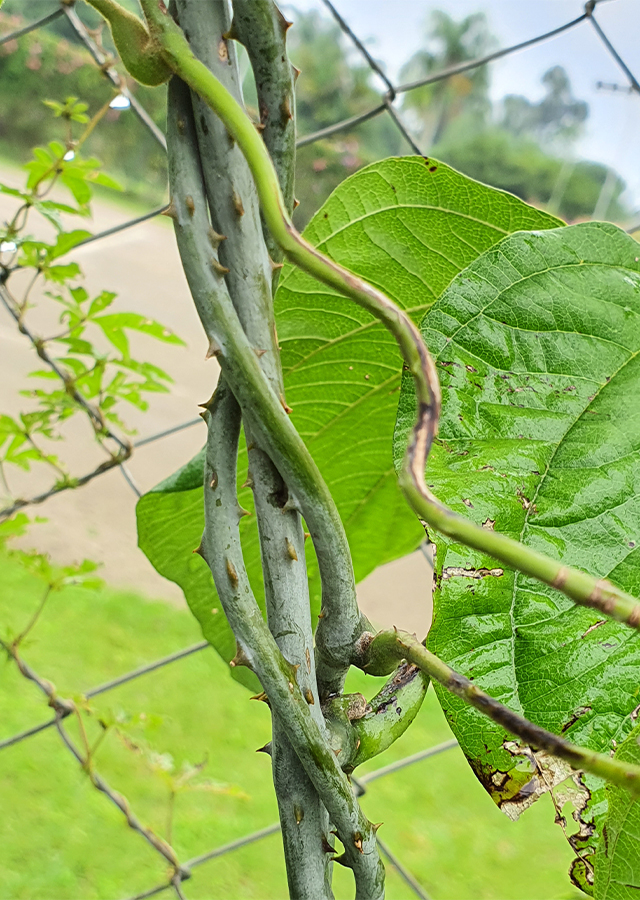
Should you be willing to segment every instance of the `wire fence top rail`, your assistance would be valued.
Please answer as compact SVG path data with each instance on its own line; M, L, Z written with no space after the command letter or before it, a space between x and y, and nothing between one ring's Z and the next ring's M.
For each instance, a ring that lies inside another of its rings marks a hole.
M354 45L373 73L384 84L379 103L369 109L299 138L296 146L302 147L354 128L386 112L414 153L421 154L420 149L394 103L399 96L485 65L566 33L589 20L602 45L628 80L628 86L617 86L611 89L640 93L640 83L598 22L595 13L599 4L609 0L589 0L580 15L553 29L483 56L447 67L417 80L402 84L394 84L332 2L321 0L343 33ZM172 847L143 825L130 809L127 801L111 788L92 768L89 757L79 749L64 728L63 720L77 713L76 704L58 696L52 684L40 676L13 650L3 643L3 647L12 656L23 676L37 685L55 711L53 718L0 741L0 750L13 746L54 726L63 743L89 775L94 786L108 797L122 812L130 827L140 834L172 868L174 874L162 883L130 899L140 900L170 889L181 900L184 896L181 883L191 877L191 870L207 862L277 833L280 829L279 823L275 823L181 863ZM129 89L126 80L115 67L114 61L102 50L76 11L73 0L60 0L48 14L0 37L0 47L50 24L64 16L102 74L128 101L134 113L160 146L166 151L165 136L144 107ZM210 645L205 641L201 641L89 689L82 695L88 699L98 696L199 652ZM351 779L356 793L362 796L370 783L455 748L458 742L452 739ZM78 246L94 243L160 215L168 208L164 205L86 238ZM379 848L417 897L430 900L424 889L388 846L378 839ZM198 424L202 419L193 418L127 445L129 455L131 451ZM53 489L32 498L18 501L8 510L10 514L29 504L43 502L58 491ZM111 467L108 462L75 480L77 485L84 485ZM133 493L139 496L140 492L122 460L116 461ZM0 289L6 283L13 271L0 266ZM640 230L639 221L629 232Z
M58 18L64 15L64 8L61 6L37 20L21 28L0 37L0 46L9 42L17 39L54 21Z

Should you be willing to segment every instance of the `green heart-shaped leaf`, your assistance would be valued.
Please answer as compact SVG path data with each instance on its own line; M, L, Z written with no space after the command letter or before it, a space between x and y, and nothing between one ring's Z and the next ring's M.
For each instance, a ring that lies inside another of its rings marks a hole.
M640 593L640 252L637 242L611 224L588 223L545 232L513 234L478 259L456 278L423 320L422 332L436 362L442 385L443 405L439 437L428 461L426 479L436 496L459 513L567 563L606 578L635 595ZM632 713L640 702L640 638L636 631L573 603L554 589L496 565L495 559L437 536L435 619L429 637L430 649L505 704L542 727L598 751L608 753L633 727ZM561 774L546 761L518 751L502 729L441 689L439 699L474 771L499 805L514 816ZM400 401L395 446L396 461L401 460L416 406L413 385L406 377Z

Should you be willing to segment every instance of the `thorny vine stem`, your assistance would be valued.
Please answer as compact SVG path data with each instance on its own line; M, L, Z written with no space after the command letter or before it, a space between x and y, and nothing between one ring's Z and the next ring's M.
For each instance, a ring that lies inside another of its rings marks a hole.
M376 849L375 828L364 815L336 756L326 740L324 726L312 716L309 704L298 683L298 667L290 664L281 654L260 611L250 586L244 564L238 529L236 474L237 446L240 428L240 407L224 382L216 392L205 414L209 432L205 468L205 483L212 485L205 493L205 531L200 551L210 566L223 606L246 664L255 670L266 693L255 699L267 700L281 719L288 737L308 775L326 807L345 849L342 862L354 871L357 900L380 900L384 895L384 871ZM227 548L224 555L216 551L221 543ZM302 822L307 812L301 807L299 817ZM320 897L331 896L329 891L315 894ZM331 846L325 834L327 853ZM323 836L320 831L316 838L319 844Z
M328 811L346 848L347 860L356 875L357 896L365 900L382 897L384 873L377 854L374 833L355 800L350 785L326 739L323 718L315 719L320 704L311 705L302 690L309 671L304 661L299 669L284 659L261 614L248 581L237 526L244 512L238 508L236 482L237 445L241 410L251 429L260 424L247 414L258 395L264 391L267 408L265 429L255 428L261 439L277 426L296 436L282 405L266 379L236 313L225 284L211 264L211 244L207 233L208 221L197 145L193 132L193 117L184 116L176 93L187 88L178 78L170 84L169 130L171 179L175 190L175 226L178 245L193 298L208 338L219 343L223 376L204 414L209 426L204 481L205 530L200 551L211 569L220 599L238 643L236 662L253 667L303 766ZM312 812L307 804L303 820ZM318 830L317 841L321 844L322 833Z
M427 458L437 430L441 401L437 373L429 352L416 326L388 297L348 270L333 262L308 243L295 229L287 212L274 168L265 145L244 110L192 52L181 30L157 0L140 0L149 28L151 42L167 66L188 84L217 113L244 154L254 177L265 220L274 238L291 261L314 277L364 308L380 320L394 336L415 383L418 408L417 418L399 476L399 481L411 507L428 524L450 537L559 590L579 605L591 607L640 631L640 602L605 579L599 579L550 558L504 535L486 529L456 514L437 499L427 488L424 477Z
M230 143L223 123L181 80L173 78L168 95L167 136L171 193L177 197L191 194L194 205L192 227L206 227L207 201L212 229L225 238L218 248L219 263L229 270L224 279L212 274L220 290L226 290L251 345L263 350L258 362L276 395L285 395L274 327L271 284L274 275L265 244L253 179L240 148ZM245 436L248 448L249 476L254 498L264 579L267 622L280 650L289 662L300 665L296 678L304 694L314 700L309 709L321 727L323 723L315 675L313 637L300 512L286 503L288 492L282 478L259 439L245 421ZM330 840L327 812L291 744L276 707L272 707L271 759L274 785L278 803L290 895L297 900L318 900L331 898L331 860L322 844L322 836ZM232 26L227 4L194 4L184 0L175 0L176 11L196 53L241 103L242 99L235 47L230 41L222 59L214 36L226 34ZM283 33L273 12L273 0L250 0L250 20L260 11L272 27L261 32L261 50L280 59L291 80ZM283 146L278 129L263 132L270 145L280 145L281 176L293 177L293 145ZM213 529L211 553L226 555L225 544L217 542ZM186 272L204 262L186 255L182 261ZM279 83L271 86L270 105L278 106ZM260 81L264 89L272 83L268 66ZM225 391L226 374L218 381L218 391ZM249 48L253 47L251 28L244 41ZM239 12L238 0L234 5L234 24ZM219 427L230 428L232 423L219 422ZM237 213L238 197L244 212ZM240 666L241 658L231 662Z

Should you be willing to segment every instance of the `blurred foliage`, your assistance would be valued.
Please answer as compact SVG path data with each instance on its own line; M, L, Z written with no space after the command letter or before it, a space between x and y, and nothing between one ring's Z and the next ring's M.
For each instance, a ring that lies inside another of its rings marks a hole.
M72 94L80 98L95 110L115 94L111 83L102 76L97 66L64 17L60 17L52 24L0 46L0 81L3 87L0 108L0 153L11 159L21 156L31 147L41 142L45 133L51 134L49 114L42 101L46 99L58 101ZM166 190L166 164L164 152L131 109L122 110L110 109L101 124L87 140L87 150L101 159L109 171L119 178L127 192L153 205L161 202ZM29 0L25 19L25 3L7 0L0 13L0 34L5 34L53 10L52 0ZM165 88L146 88L127 78L128 87L138 98L156 123L164 130L166 99ZM108 54L115 56L108 29L100 26L98 16L88 7L81 10L82 18L88 27L95 27L94 37ZM61 123L59 136L63 140L65 134Z
M141 410L148 409L147 393L167 392L172 379L163 369L131 356L129 332L139 332L166 343L181 344L182 340L159 323L135 312L109 310L117 296L106 289L92 297L82 284L83 274L77 262L60 260L92 235L87 229L69 227L74 217L90 217L90 203L95 184L118 190L120 186L102 171L99 160L82 156L81 150L109 111L109 100L89 116L89 105L70 95L64 103L49 101L39 104L52 111L46 114L63 123L65 139L34 148L33 159L25 164L26 185L21 189L0 182L0 196L13 206L13 216L0 225L0 302L12 317L16 329L27 337L43 366L28 374L43 386L19 392L33 401L32 408L13 416L0 412L0 506L9 503L0 516L8 515L16 499L6 477L9 464L29 472L34 463L44 463L55 473L54 491L78 486L78 479L71 476L62 460L52 452L52 442L62 440L64 423L76 415L87 418L94 436L109 458L97 468L96 473L121 462L128 446L110 430L115 425L122 433L130 432L120 413L124 402ZM39 333L46 307L57 309L59 330L45 337ZM32 235L33 213L39 215L40 236ZM42 239L42 226L49 226L49 240ZM61 187L71 196L59 196ZM108 445L116 440L117 452Z
M430 146L441 140L452 121L461 116L475 121L477 126L483 124L492 109L489 97L490 76L487 66L482 66L433 84L419 87L403 95L403 108L409 112L411 122L417 136L424 146ZM433 10L425 23L425 49L418 50L401 69L400 78L401 83L412 83L449 67L484 56L497 47L497 41L490 32L484 13L475 13L457 21L443 11Z
M441 82L424 86L403 94L403 110L427 152L480 181L511 192L534 205L543 206L571 221L590 217L598 206L598 215L617 221L627 219L628 213L620 199L625 182L604 164L572 160L572 145L580 134L589 112L587 103L574 97L568 75L562 66L556 65L545 72L541 80L546 93L537 104L520 95L506 95L497 111L491 108L489 69L485 66L455 75ZM401 71L401 82L415 81L457 64L486 55L497 47L497 40L490 34L484 13L476 13L456 21L446 13L435 10L425 22L425 49L415 53Z
M588 103L578 100L573 96L568 75L562 66L556 65L548 70L541 78L546 94L537 104L520 95L507 95L503 101L503 116L501 124L505 129L518 136L529 135L541 142L558 141L569 141L576 138L580 133L589 113Z

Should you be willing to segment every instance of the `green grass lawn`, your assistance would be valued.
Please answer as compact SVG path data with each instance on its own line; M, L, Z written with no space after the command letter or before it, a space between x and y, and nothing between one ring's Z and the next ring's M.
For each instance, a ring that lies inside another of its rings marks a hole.
M230 678L226 666L212 650L207 649L94 699L91 708L106 715L144 714L145 728L132 728L130 747L110 731L97 752L95 767L108 783L127 797L138 817L165 836L169 809L169 787L160 773L153 771L135 742L143 738L160 754L171 754L176 764L208 762L201 776L228 788L180 792L175 801L172 842L181 859L185 860L277 820L268 756L254 752L270 738L269 711L265 704L249 701L249 693ZM362 802L369 819L385 823L379 834L435 900L557 900L582 896L569 885L566 873L572 854L554 820L552 805L546 799L533 806L517 824L509 821L484 793L459 751L455 750L421 762L371 784ZM128 898L163 881L167 867L104 795L94 789L53 728L0 752L0 899L79 900ZM61 696L77 696L85 689L201 639L196 623L187 612L128 593L67 588L51 597L38 624L22 648L22 656L35 670L55 684ZM197 867L184 889L189 899L244 900L284 900L287 888L278 834ZM40 691L19 674L13 661L0 661L0 739L48 718L51 714ZM41 599L41 584L9 558L0 555L0 632L19 632ZM451 735L431 691L417 719L402 740L362 769L368 771L447 739ZM392 868L388 867L388 900L408 900L415 895ZM338 900L352 896L351 874L336 865L335 890ZM353 672L349 688L372 695L377 681ZM86 721L90 740L100 733L93 716ZM79 730L68 718L69 732L77 738Z

